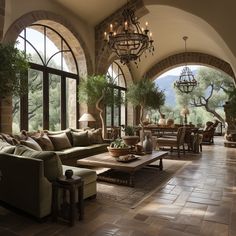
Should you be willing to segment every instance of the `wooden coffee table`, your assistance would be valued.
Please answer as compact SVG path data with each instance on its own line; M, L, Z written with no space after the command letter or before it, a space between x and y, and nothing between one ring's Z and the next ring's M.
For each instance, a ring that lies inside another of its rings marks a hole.
M134 175L136 171L144 167L154 167L163 170L163 158L169 153L162 151L153 151L153 154L146 154L142 156L135 155L139 158L130 162L119 162L107 152L95 155L85 158L77 160L77 164L80 166L92 166L96 167L111 168L106 172L102 173L98 175L98 180L100 180L130 186L134 186ZM150 164L158 160L159 160L159 165L152 165Z

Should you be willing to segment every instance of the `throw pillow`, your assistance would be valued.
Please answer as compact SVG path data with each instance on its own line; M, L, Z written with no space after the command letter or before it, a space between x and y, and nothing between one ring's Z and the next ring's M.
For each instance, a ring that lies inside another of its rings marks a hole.
M16 147L12 145L5 141L6 140L0 139L0 152L3 152L11 154L14 152L15 148Z
M21 141L19 140L26 140L28 137L27 132L24 130L22 130L20 134L17 134L13 135L15 139L19 142Z
M71 132L73 141L73 146L86 146L90 145L90 140L88 135L88 131L82 131L80 132Z
M54 147L52 142L48 136L47 134L42 132L40 136L31 136L40 146L43 149L41 150L48 151L54 151Z
M58 133L60 134L48 135L48 136L53 144L55 150L58 151L69 148L73 147L72 146L69 140L67 135L65 134L67 133Z
M42 151L42 149L38 143L33 139L30 137L29 137L25 140L20 140L20 144L24 145L37 151Z
M47 179L52 182L53 181L54 181L63 174L62 169L62 164L60 159L56 153L55 152L45 151L36 151L21 145L17 145L19 146L16 146L14 154L20 156L33 158L42 160L44 163L44 174Z
M72 139L71 132L70 128L68 128L64 130L54 131L44 130L43 132L47 134L48 135L55 135L65 133L67 136L72 146Z
M20 144L19 143L19 141L18 141L11 135L3 133L0 134L2 138L2 139L6 141L8 143L12 145Z
M99 129L93 130L89 130L88 133L90 141L90 143L95 144L99 144L103 143L102 133L102 129L100 127Z

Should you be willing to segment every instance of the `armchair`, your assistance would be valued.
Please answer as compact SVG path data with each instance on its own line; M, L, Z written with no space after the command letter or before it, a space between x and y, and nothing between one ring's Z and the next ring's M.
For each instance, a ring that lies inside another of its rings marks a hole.
M185 141L184 142L185 137L186 127L183 126L178 128L176 137L165 137L157 138L156 143L157 141L157 147L171 147L171 151L173 151L173 147L175 147L177 148L178 156L179 158L180 154L180 148L182 145L184 154L185 154L185 149L184 145Z
M210 121L206 122L206 126L204 130L202 132L202 143L205 144L214 144L214 136L215 130L219 122L220 121L216 120L215 121L214 123Z

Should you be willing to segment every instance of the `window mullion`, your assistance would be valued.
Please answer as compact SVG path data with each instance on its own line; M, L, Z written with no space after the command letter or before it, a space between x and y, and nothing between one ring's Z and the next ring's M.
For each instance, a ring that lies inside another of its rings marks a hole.
M45 69L43 72L43 128L45 129L49 129L49 75L47 71Z
M66 79L65 77L61 77L61 129L66 129L66 119L67 109L66 104L67 106L66 99Z

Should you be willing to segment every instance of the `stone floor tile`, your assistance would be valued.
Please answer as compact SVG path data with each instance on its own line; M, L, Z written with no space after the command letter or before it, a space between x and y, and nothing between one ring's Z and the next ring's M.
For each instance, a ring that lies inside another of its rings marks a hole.
M228 225L216 223L207 221L203 221L203 223L201 229L201 235L204 236L228 236L229 232L229 228Z
M174 202L174 204L180 206L184 206L186 202L191 194L191 192L183 191L181 193Z
M211 193L206 193L192 192L191 195L191 197L196 197L200 198L211 199Z
M85 201L85 220L76 222L75 227L70 227L62 222L52 223L50 219L41 223L0 206L0 236L4 232L11 233L2 236L78 236L76 235L88 236L151 236L236 236L236 192L235 188L236 184L236 162L235 157L236 153L236 149L228 149L224 147L222 141L216 137L216 145L203 146L203 153L199 155L191 155L188 153L180 159L192 161L187 165L151 196L145 199L141 204L134 208L122 208L115 204L105 204L100 201L94 200ZM177 155L172 155L171 158L178 160Z
M158 235L159 236L198 236L195 234L190 233L177 230L173 229L165 228L163 230L162 229Z
M231 209L227 207L217 206L209 206L207 210L205 215L204 220L211 221L224 224L229 224L230 222L230 217Z
M189 197L188 202L192 202L201 204L214 205L220 205L221 203L222 202L210 199L207 199L195 197Z
M185 229L185 232L194 234L198 235L202 234L200 233L201 231L201 226L189 225L187 225Z

